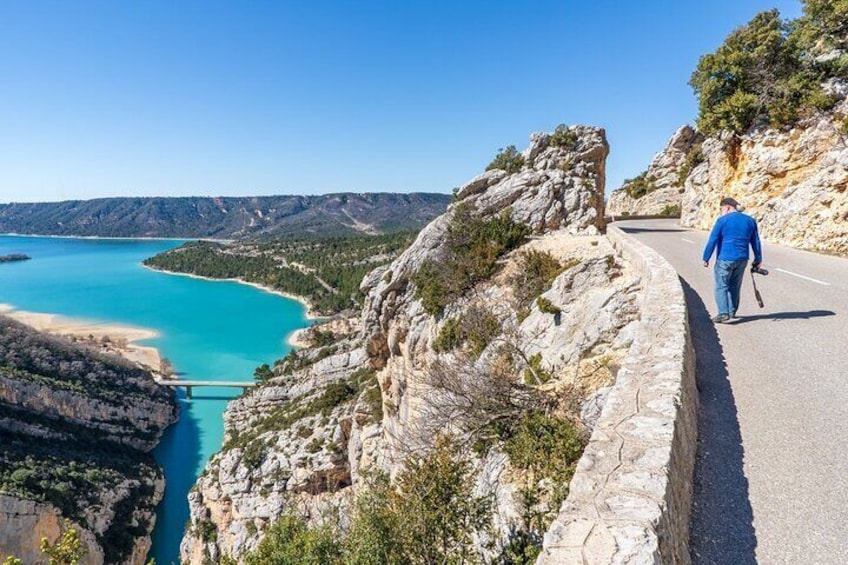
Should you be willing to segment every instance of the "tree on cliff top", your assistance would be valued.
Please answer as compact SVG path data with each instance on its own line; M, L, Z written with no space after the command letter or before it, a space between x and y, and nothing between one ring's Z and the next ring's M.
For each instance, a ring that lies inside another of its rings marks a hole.
M799 37L805 46L811 50L813 54L819 55L835 49L843 51L840 57L844 58L848 49L848 0L805 0L804 5L804 13L797 23Z
M777 127L789 125L818 111L830 109L835 101L822 90L822 81L832 77L848 76L848 60L843 52L824 61L820 56L824 45L833 48L845 48L848 11L848 0L807 0L803 17L793 21L782 20L777 9L760 13L747 24L732 32L716 51L702 57L689 82L699 99L698 128L709 136L724 130L740 134L756 124L764 124Z

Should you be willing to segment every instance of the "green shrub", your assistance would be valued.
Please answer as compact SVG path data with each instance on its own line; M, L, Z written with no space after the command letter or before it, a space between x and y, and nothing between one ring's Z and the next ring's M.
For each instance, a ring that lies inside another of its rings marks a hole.
M478 563L477 555L472 545L474 535L489 527L492 516L492 500L490 495L482 496L474 495L474 471L470 461L461 455L458 445L448 437L441 436L436 439L433 450L420 457L408 457L393 489L384 478L376 480L371 491L360 497L347 543L349 550L349 563L360 565L394 564L425 565L437 563L454 565Z
M206 519L202 519L197 521L194 527L194 534L205 543L213 542L217 540L218 530L216 524L210 520Z
M70 521L65 518L62 536L52 545L45 537L41 537L40 550L44 555L48 557L48 565L78 565L82 559L88 552L83 546L79 533L72 525Z
M343 563L343 548L332 529L326 526L308 527L304 520L292 515L285 515L274 522L256 549L244 557L244 564L249 565L326 565Z
M254 372L254 379L259 383L264 383L274 377L274 373L268 364L264 363L256 368Z
M436 339L433 344L433 349L437 352L444 352L453 350L462 345L464 341L461 330L461 322L459 318L451 318L445 321Z
M327 416L336 407L354 398L359 393L354 384L345 380L341 380L328 384L321 396L311 403L311 408L314 413L320 413Z
M313 348L304 350L292 350L283 358L275 362L275 367L279 367L283 375L290 375L297 371L308 367L322 360L335 354L339 350L335 344L330 346L321 348L317 350Z
M325 443L323 439L315 438L307 445L306 449L310 453L316 453L323 448Z
M374 419L378 423L382 421L384 415L383 410L382 393L379 384L375 382L375 384L365 389L363 393L363 398L366 403L367 404Z
M550 138L550 146L562 147L568 150L573 150L577 144L579 140L577 133L572 131L564 124L560 124L556 128Z
M445 322L433 344L434 351L444 352L456 349L466 343L469 350L474 357L479 357L492 340L500 334L502 328L500 320L486 308L478 305L470 306L460 317L450 319Z
M332 345L336 343L336 339L334 333L331 331L325 331L318 328L312 328L310 332L313 346L316 347L324 347Z
M499 169L511 174L519 172L524 164L524 157L519 153L514 145L507 146L509 147L499 149L497 154L490 164L486 167L486 171Z
M336 525L309 527L302 518L286 514L273 524L256 550L245 556L245 565L427 565L436 564L455 565L480 563L473 545L474 536L488 529L492 518L492 495L481 496L474 493L474 470L470 462L461 455L458 445L448 437L438 437L432 450L420 456L408 456L394 486L383 476L374 477L369 488L360 491L347 535Z
M524 382L528 385L539 385L548 383L553 377L553 372L543 367L543 359L541 353L535 353L528 360L528 367L524 372Z
M471 206L461 204L456 207L450 224L442 257L424 262L413 277L413 281L416 286L416 296L421 299L425 311L434 316L441 315L445 307L480 282L489 278L497 272L497 260L505 253L519 246L530 232L528 226L513 221L510 210L503 210L500 215L487 219L479 218Z
M678 184L683 185L693 170L699 165L704 162L704 157L701 144L696 144L687 152L678 174Z
M625 180L624 188L626 193L632 198L638 199L651 192L655 191L657 187L653 183L653 179L649 178L646 171L634 178Z
M848 31L845 23L848 19L848 5L845 1L823 0L803 0L804 8L803 16L794 22L794 34L800 46L813 55L825 54L836 49L844 51L848 50Z
M540 312L553 315L557 315L561 314L561 309L553 304L550 300L543 296L538 297L536 302Z
M538 411L527 414L503 439L503 448L513 465L533 474L530 485L534 490L537 482L542 479L551 480L550 500L548 504L549 512L539 517L540 521L536 526L539 531L544 532L551 520L556 514L568 494L568 487L577 463L586 445L586 438L571 422L563 418L548 415ZM533 493L527 493L531 496L538 496Z
M673 205L665 205L663 209L661 210L660 215L665 216L675 217L679 217L681 213L681 207L678 203Z
M248 469L255 469L259 468L267 452L267 447L264 440L256 439L247 443L242 450L242 457L241 462L244 467Z
M535 250L529 250L521 253L519 257L517 266L510 279L510 286L512 287L517 304L519 322L523 321L529 314L532 303L539 295L548 290L555 279L565 271L579 264L579 260L570 260L565 264L560 263L554 256L547 252Z
M500 320L494 314L483 307L477 306L470 308L464 315L465 325L464 332L466 336L466 342L471 353L475 358L480 356L487 346L501 333L502 327Z

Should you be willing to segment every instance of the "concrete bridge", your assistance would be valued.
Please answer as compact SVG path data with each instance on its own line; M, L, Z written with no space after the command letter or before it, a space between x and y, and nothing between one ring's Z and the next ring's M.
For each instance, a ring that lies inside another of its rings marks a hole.
M257 386L255 382L243 381L214 381L192 380L160 380L158 384L175 388L180 387L184 387L188 398L192 399L192 389L196 387L212 387L241 388L244 393L249 389Z

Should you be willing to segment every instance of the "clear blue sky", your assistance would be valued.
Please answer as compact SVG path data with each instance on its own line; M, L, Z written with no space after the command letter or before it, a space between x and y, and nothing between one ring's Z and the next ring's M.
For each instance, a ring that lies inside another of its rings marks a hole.
M499 147L514 144L523 150L532 131L549 130L559 123L587 123L605 127L612 147L608 170L608 191L642 170L678 126L694 120L696 105L687 81L700 55L714 49L730 31L763 10L777 6L785 17L797 17L801 8L796 0L608 0L509 2L497 0L371 1L216 1L156 0L54 1L0 0L0 202L53 200L134 195L235 195L377 191L449 191L481 171Z

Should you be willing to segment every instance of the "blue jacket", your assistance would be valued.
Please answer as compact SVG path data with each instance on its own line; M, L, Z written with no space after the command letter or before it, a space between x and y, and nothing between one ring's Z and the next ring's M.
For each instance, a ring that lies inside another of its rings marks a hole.
M704 251L703 260L708 262L716 247L718 247L717 259L725 261L747 261L749 257L749 244L754 253L754 262L762 262L762 251L756 221L749 216L737 211L725 215L719 218L711 232Z

